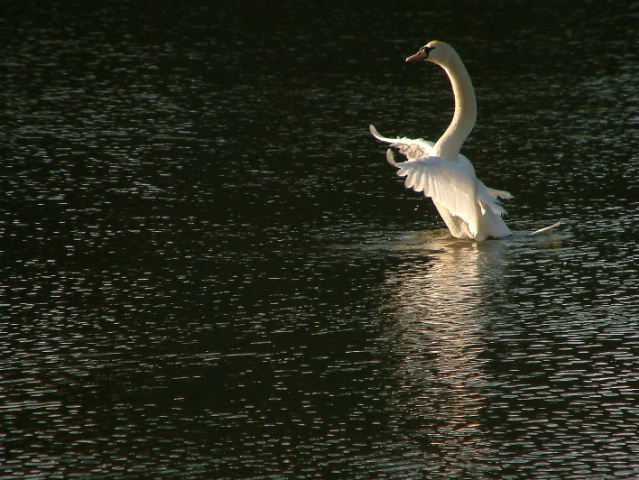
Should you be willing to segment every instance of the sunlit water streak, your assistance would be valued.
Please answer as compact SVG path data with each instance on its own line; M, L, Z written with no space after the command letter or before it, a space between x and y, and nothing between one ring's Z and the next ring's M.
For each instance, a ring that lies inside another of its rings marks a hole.
M483 349L481 333L485 327L481 307L485 296L489 296L501 287L497 284L491 285L487 283L500 277L494 270L487 277L482 270L490 252L474 243L449 240L440 240L429 247L438 249L421 260L412 255L394 271L387 281L393 295L389 305L401 331L394 346L398 361L396 374L399 387L391 403L402 406L402 422L411 433L404 440L410 447L410 454L431 459L433 474L460 475L475 463L489 445L483 438L479 413L483 405L481 392L488 380L482 370L483 361L479 356ZM499 264L493 261L492 268Z
M485 475L523 471L539 477L578 473L585 475L615 471L631 474L633 468L624 463L638 447L631 425L638 411L633 398L637 391L634 356L636 333L623 342L616 332L622 329L628 336L630 316L635 314L637 306L619 306L619 315L611 316L609 307L585 309L573 299L581 293L575 285L547 279L565 267L571 253L569 236L552 234L541 241L518 235L505 241L477 244L442 239L403 243L401 250L408 253L405 264L394 270L388 282L394 294L388 305L401 330L394 345L399 360L396 374L401 385L394 401L404 406L401 417L411 434L405 439L419 459L428 452L433 466L428 475L447 477L482 471ZM512 278L521 274L519 263L530 254L538 272L514 287ZM532 302L514 302L515 309L504 315L495 310L507 298L523 294ZM497 437L524 447L516 456L499 452ZM609 398L605 410L622 421L605 422L595 406L600 404L602 392ZM413 254L420 245L428 255L421 260ZM563 303L562 314L555 305L549 310L545 302ZM490 458L500 458L500 467L486 460ZM514 353L514 345L524 351ZM612 381L610 371L617 371ZM603 467L600 455L606 459Z

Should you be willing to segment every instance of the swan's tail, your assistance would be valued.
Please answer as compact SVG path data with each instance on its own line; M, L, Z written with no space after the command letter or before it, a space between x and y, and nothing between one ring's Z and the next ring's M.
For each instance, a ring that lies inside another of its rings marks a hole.
M529 234L530 236L539 234L547 232L557 227L563 223L560 219L559 221L551 225L537 230Z

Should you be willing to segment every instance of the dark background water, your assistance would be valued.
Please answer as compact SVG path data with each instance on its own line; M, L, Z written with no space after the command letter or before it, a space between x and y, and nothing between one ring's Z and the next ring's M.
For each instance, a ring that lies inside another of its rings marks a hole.
M1 171L0 224L0 474L7 478L143 478L635 478L639 473L639 178L638 4L634 2L484 2L135 2L3 2L0 24ZM463 57L477 90L480 121L463 149L486 184L513 192L507 222L517 234L503 241L461 242L448 239L430 202L404 189L366 128L373 122L382 133L436 139L450 121L453 99L444 73L434 65L406 65L403 59L431 39L450 41ZM562 219L565 223L553 236L528 238L524 233Z

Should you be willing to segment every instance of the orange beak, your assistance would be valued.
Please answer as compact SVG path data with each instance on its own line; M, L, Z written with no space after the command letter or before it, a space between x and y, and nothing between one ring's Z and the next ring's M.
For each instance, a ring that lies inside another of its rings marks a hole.
M415 54L406 58L406 62L420 61L424 61L427 57L427 53L424 52L424 50L420 50Z

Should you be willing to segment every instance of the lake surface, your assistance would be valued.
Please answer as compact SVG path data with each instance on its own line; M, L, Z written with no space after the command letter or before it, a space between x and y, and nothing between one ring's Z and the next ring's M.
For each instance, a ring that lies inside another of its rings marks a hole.
M301 2L278 6L236 2L142 3L4 2L0 30L1 124L0 283L0 474L5 478L443 478L638 478L639 462L639 69L636 2L501 2L485 0L462 6L441 2ZM433 65L406 65L403 59L434 38L454 44L470 72L478 95L479 121L463 150L487 185L512 192L506 220L515 234L507 239L477 243L450 238L430 201L405 188L367 128L373 122L383 134L437 139L450 120L454 104L444 71ZM548 236L527 234L561 219L564 224Z

